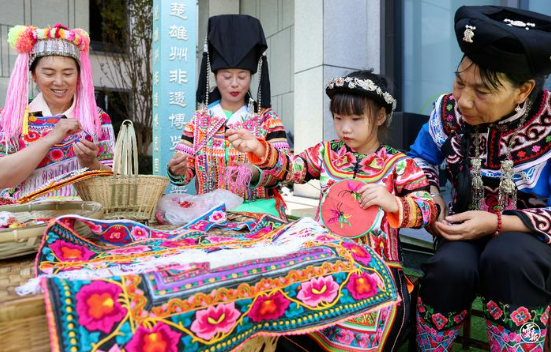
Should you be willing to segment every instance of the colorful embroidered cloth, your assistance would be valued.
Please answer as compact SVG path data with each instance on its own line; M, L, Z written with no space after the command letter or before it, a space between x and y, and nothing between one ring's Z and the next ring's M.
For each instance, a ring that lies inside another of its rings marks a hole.
M280 335L312 332L362 314L369 310L393 305L399 300L389 269L372 249L332 235L313 220L307 218L287 225L269 216L260 219L249 231L223 236L183 228L170 232L159 231L131 221L100 221L67 215L53 221L47 229L37 260L37 274L42 275L53 351L217 351L233 351L255 335ZM130 238L131 242L114 248L97 245L81 237L74 229L77 223L83 224L103 242L120 244ZM121 275L94 278L117 270Z

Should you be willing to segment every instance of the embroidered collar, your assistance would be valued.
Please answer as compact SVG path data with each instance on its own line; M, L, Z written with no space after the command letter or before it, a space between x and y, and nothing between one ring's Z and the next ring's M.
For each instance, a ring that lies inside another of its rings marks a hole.
M245 105L235 112L233 114L229 119L227 118L223 108L222 107L219 100L209 105L208 110L209 108L209 113L213 116L218 116L216 117L227 119L227 124L233 124L237 122L242 122L246 120L248 114L247 105Z
M39 115L37 114L41 114L41 116L54 116L51 112L50 109L43 96L40 92L33 100L29 105L29 112L34 113L35 117ZM64 115L68 118L74 118L75 99L74 98L72 104L70 108L61 114L55 116Z

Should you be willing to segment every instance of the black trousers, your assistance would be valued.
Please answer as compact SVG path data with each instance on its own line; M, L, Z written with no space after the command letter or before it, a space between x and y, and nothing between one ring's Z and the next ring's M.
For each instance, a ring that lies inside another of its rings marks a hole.
M488 237L473 241L451 241L441 240L433 257L422 266L425 275L421 282L420 296L424 304L432 307L435 312L446 313L468 310L477 293L486 299L507 304L512 308L521 306L528 307L540 307L549 305L551 301L551 246L540 241L533 235L526 233L508 232L493 238Z

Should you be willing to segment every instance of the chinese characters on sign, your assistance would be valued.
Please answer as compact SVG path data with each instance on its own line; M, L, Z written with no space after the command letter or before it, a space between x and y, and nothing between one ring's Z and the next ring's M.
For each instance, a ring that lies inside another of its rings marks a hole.
M173 154L186 124L193 115L195 108L195 91L194 87L196 74L195 62L197 21L197 5L196 0L154 0L153 7L153 87L153 162L154 174L161 175L166 175L166 166Z

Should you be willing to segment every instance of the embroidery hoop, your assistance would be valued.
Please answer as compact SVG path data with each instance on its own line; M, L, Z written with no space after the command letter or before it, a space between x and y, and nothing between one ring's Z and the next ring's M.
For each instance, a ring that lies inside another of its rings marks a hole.
M372 231L375 225L379 223L384 213L378 206L373 206L367 209L361 208L359 201L356 200L357 194L353 190L358 190L366 184L365 182L358 180L345 179L333 184L322 197L319 209L319 221L333 233L340 236L350 238L355 238L360 237Z

